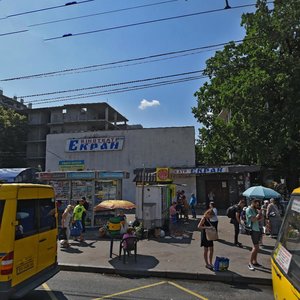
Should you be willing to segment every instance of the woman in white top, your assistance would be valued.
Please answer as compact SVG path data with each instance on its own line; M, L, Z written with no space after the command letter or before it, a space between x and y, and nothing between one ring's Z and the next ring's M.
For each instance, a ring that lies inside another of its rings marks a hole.
M209 208L212 209L213 213L214 213L212 217L210 219L211 224L216 228L217 231L218 229L218 224L217 209L214 202L212 200L209 205Z
M73 211L73 207L72 205L68 205L65 210L63 214L62 215L62 221L61 223L63 229L64 227L66 231L66 235L67 239L65 242L66 244L65 246L69 245L68 244L68 241L70 237L70 225L72 217Z

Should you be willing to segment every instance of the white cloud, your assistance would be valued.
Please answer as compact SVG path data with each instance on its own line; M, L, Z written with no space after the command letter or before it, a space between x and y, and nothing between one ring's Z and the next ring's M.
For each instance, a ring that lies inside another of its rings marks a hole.
M140 102L139 109L143 110L149 107L158 106L160 105L160 102L157 100L147 101L149 100L144 99Z

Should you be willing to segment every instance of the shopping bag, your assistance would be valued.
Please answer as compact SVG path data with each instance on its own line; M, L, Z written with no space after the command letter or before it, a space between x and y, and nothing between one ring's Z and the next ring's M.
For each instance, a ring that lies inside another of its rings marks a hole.
M224 271L228 270L229 266L229 262L230 262L229 258L223 257L218 257L217 255L215 260L214 267L214 271Z
M81 232L80 228L79 228L74 225L73 225L70 230L70 235L74 237L80 236Z
M218 234L215 227L211 226L211 227L205 229L206 233L206 237L208 241L213 241L218 240Z
M62 240L67 240L67 237L66 232L67 228L61 228L58 235L58 239L61 241Z

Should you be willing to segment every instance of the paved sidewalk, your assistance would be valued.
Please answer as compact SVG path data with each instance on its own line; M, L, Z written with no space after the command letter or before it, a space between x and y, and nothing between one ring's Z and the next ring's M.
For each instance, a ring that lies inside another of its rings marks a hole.
M86 242L82 243L71 241L71 247L67 249L60 249L58 252L58 260L62 270L67 270L88 272L118 274L132 276L147 276L171 278L181 278L190 279L211 280L234 283L271 284L270 254L275 244L275 240L264 235L264 248L259 251L258 261L264 266L254 271L250 271L247 266L250 255L251 245L251 238L246 235L240 235L240 241L245 247L239 248L233 245L233 225L229 223L229 219L224 215L219 218L219 233L220 241L214 242L215 256L224 256L230 258L230 266L228 271L220 272L216 272L206 269L203 257L203 248L200 248L200 232L196 230L198 221L190 220L188 225L183 225L189 238L178 240L174 238L170 239L158 238L140 240L138 243L138 254L136 264L132 255L127 259L125 265L118 257L119 245L119 241L114 242L113 254L112 258L109 257L110 241L107 239L100 239L96 230L91 230L86 233Z

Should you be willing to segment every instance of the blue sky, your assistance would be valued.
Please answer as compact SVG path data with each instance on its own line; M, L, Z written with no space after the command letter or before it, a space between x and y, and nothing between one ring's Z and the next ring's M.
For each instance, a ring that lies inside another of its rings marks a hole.
M238 40L244 37L244 30L240 25L242 12L254 12L254 7L235 9L136 26L46 41L44 40L70 33L74 34L129 24L217 9L225 8L225 0L176 0L155 5L85 18L36 26L29 25L126 8L163 2L163 0L98 0L14 17L13 14L63 5L69 1L55 0L47 1L25 0L0 0L0 7L0 31L0 62L1 68L0 79L4 79L119 61L227 42L231 40ZM198 79L192 81L131 91L124 93L107 94L89 98L65 100L57 102L43 102L49 98L54 98L61 95L54 95L24 98L25 102L33 102L33 108L49 106L57 106L69 103L107 102L127 118L130 124L141 124L146 127L193 126L200 128L190 109L196 105L195 91L202 85L205 79ZM8 97L22 96L125 82L200 70L205 67L205 61L214 54L214 50L172 59L94 71L57 76L8 81L0 81L0 87ZM235 6L255 3L255 0L228 0L231 6ZM3 36L1 34L28 29L27 32ZM62 95L71 95L76 93L68 93Z

